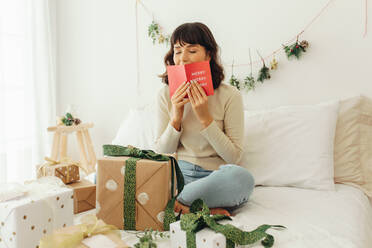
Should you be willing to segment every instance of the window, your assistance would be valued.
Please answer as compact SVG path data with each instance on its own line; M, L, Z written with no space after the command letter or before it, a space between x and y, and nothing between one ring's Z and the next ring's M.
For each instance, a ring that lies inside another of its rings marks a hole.
M27 179L31 179L34 174L33 155L32 143L36 141L33 138L33 117L34 113L33 108L35 95L32 80L33 75L32 70L32 50L31 27L32 23L31 18L31 0L1 0L0 3L0 182L13 181L23 181Z

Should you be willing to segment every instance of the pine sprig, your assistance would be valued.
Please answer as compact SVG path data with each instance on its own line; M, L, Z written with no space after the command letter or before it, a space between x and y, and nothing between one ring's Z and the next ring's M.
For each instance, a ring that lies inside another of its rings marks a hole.
M135 235L139 238L139 242L134 245L134 248L157 248L157 244L155 242L158 238L162 238L163 239L168 238L169 240L170 236L169 233L165 232L160 232L156 230L154 230L150 228L151 229L147 229L143 232L139 232Z
M252 76L252 72L249 77L248 75L244 80L244 86L248 91L253 90L255 89L256 85L256 83L254 77Z
M64 117L59 117L59 121L57 122L64 124L66 126L78 125L81 123L81 120L77 118L74 118L71 113L69 113L67 112Z
M257 80L257 81L261 81L259 82L263 83L263 81L271 78L269 71L269 68L265 66L267 65L263 64L263 67L260 69L259 74Z
M306 52L306 47L302 45L297 41L293 44L288 46L284 46L284 49L286 54L289 60L290 59L293 57L296 57L298 59L300 58L303 52Z
M230 85L231 85L235 87L236 87L239 91L241 87L240 86L240 81L233 75L232 75L229 81Z
M153 21L152 22L149 26L148 29L148 36L153 40L153 44L155 44L155 42L157 38L157 37L160 33L160 29L158 24Z
M168 45L170 40L170 36L169 35L165 35L161 32L159 24L158 24L154 21L152 21L148 28L148 35L152 40L154 45L157 39L159 44L164 43L167 45Z
M244 81L245 88L249 91L252 90L254 90L256 86L256 83L254 78L252 74L252 61L251 50L249 49L250 66L250 75L245 78Z
M66 113L65 117L62 118L62 123L67 126L72 126L74 124L74 120L73 116L69 113Z

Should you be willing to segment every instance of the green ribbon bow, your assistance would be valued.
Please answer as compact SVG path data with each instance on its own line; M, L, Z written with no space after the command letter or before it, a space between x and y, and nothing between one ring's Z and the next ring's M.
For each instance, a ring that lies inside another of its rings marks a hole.
M177 196L182 192L184 185L184 179L181 171L178 165L177 161L174 157L158 154L151 150L142 150L132 146L127 147L116 145L103 145L103 153L107 156L129 156L130 158L126 160L124 184L125 185L124 192L124 226L124 230L136 230L136 220L135 218L136 214L135 205L136 183L136 162L141 159L147 159L157 161L167 161L171 160L171 198L167 204L165 211L163 226L164 230L168 232L170 223L177 221L177 219L174 213L174 206ZM178 192L176 196L174 196L174 173L176 173L177 187Z
M235 244L244 245L253 244L262 239L261 243L265 248L274 246L274 237L266 232L269 228L285 228L284 226L278 225L262 225L250 232L243 231L232 225L228 224L224 225L217 223L217 221L225 219L233 220L229 217L224 215L210 215L210 211L206 204L201 199L197 199L191 205L189 214L185 214L181 216L180 226L182 230L186 231L187 248L196 248L196 233L206 227L208 227L216 232L221 233L226 237L226 248L234 248Z

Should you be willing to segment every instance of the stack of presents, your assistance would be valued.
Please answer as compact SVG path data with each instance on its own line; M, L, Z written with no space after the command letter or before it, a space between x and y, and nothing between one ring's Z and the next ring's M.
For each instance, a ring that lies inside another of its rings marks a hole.
M51 158L46 158L46 162L37 168L38 180L25 182L23 185L7 184L0 189L0 248L20 248L105 247L129 247L122 240L120 230L148 230L169 231L172 247L235 247L235 244L247 244L261 240L264 247L272 247L273 238L264 232L271 226L262 227L254 233L244 232L234 226L220 224L216 221L231 218L221 215L210 215L207 206L201 201L194 202L190 214L183 214L176 217L173 209L176 196L183 189L183 178L178 166L175 154L158 154L149 150L142 150L129 146L103 145L104 156L96 162L87 130L88 126L81 126L54 128L55 134ZM83 155L78 163L66 157L65 146L68 132L77 132L79 148ZM83 174L87 175L96 172L96 184L82 178ZM74 225L74 213L81 215L81 224ZM96 215L84 212L95 208ZM89 156L84 155L87 149ZM62 142L62 147L58 146Z

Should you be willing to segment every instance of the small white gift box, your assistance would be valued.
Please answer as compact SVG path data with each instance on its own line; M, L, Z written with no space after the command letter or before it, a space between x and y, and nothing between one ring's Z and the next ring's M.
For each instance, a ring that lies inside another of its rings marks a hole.
M209 228L205 228L196 233L196 248L226 248L226 237L222 234L216 232ZM181 229L180 225L180 221L170 223L170 230L171 248L187 248L186 241L186 232ZM238 225L235 224L233 225L241 229L242 225L238 224ZM247 247L243 246L238 245L234 246L238 248ZM228 222L221 221L220 224L232 223Z
M37 248L40 240L44 235L49 234L55 229L71 225L73 224L73 190L64 186L64 185L59 179L47 177L29 183L24 185L20 185L17 190L12 190L8 192L4 192L5 186L0 189L0 215L0 248Z

